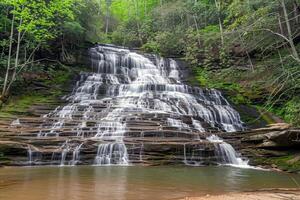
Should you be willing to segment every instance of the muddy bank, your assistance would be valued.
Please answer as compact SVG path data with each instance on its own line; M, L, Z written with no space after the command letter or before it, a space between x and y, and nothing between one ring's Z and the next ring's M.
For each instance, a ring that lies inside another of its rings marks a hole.
M259 191L243 192L235 193L231 193L219 195L207 195L200 197L187 197L181 200L234 200L238 199L245 200L280 200L284 199L295 200L300 200L300 189L273 189L271 190Z

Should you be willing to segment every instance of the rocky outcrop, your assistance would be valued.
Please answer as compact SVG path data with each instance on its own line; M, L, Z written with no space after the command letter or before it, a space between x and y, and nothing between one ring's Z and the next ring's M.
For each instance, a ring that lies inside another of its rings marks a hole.
M250 159L250 164L254 165L258 165L269 168L276 168L282 170L293 172L300 172L300 161L299 157L300 153L300 129L291 127L288 124L280 123L277 124L272 124L265 128L256 129L243 132L237 133L232 134L229 138L237 138L235 145L239 150L242 154Z
M244 135L241 142L244 143L255 144L256 148L277 149L289 148L287 149L296 148L300 148L300 129L294 129L285 124L276 124L268 127L254 130L244 133L243 132Z
M220 160L215 153L215 144L209 143L205 138L212 133L201 133L196 131L192 132L184 130L175 130L168 126L162 127L161 124L145 120L137 120L129 124L129 129L126 133L127 136L124 142L127 146L129 157L132 163L137 164L151 165L172 164L181 164L191 161L190 164L205 165L217 164ZM91 139L84 139L73 134L72 124L60 131L65 137L38 138L36 136L40 130L39 125L41 122L41 118L36 117L20 119L20 124L11 125L9 121L2 121L0 131L0 153L0 163L7 165L49 164L60 164L60 157L64 150L62 147L67 139L71 144L69 152L66 156L66 160L72 162L77 143L82 145L80 151L80 161L76 164L93 164L97 150L99 141ZM249 158L251 164L272 167L279 167L276 163L272 163L272 159L278 159L284 157L290 156L286 161L288 165L297 165L300 161L300 156L296 153L300 151L300 130L289 127L287 124L277 124L264 128L233 133L225 133L215 132L215 134L221 136L227 142L231 144L244 156ZM296 154L291 156L292 151ZM199 136L199 140L194 139ZM33 161L34 159L34 163L27 163Z
M166 126L161 127L160 124L156 124L152 121L140 120L136 120L134 125L133 122L125 134L126 138L124 142L127 148L129 159L132 164L155 165L186 164L184 163L199 165L216 165L222 158L215 154L215 144L208 142L205 138L211 133L190 132L186 130L175 130L174 128ZM60 130L61 137L36 137L40 130L39 124L41 123L41 118L25 118L19 120L21 125L13 125L3 123L1 129L2 133L0 145L0 150L3 154L3 158L0 164L9 165L39 165L60 164L62 155L65 151L64 144L67 140L69 145L65 160L71 164L74 158L74 154L77 146L81 144L80 153L80 159L75 164L94 164L94 161L100 141L92 138L84 138L75 135L77 131L72 128L72 124ZM95 134L92 129L84 133L87 134ZM195 140L196 136L200 140Z

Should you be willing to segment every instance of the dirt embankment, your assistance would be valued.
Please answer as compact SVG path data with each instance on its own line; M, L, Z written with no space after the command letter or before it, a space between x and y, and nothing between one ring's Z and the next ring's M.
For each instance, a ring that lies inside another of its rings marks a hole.
M300 200L300 189L281 189L279 190L275 189L277 190L257 191L247 192L235 193L231 193L220 195L208 195L200 197L187 197L181 200Z

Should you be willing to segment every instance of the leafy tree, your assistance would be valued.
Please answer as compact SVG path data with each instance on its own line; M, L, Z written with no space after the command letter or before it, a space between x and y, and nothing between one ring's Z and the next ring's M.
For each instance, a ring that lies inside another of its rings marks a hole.
M0 98L2 101L6 99L9 93L11 87L18 75L28 64L33 62L35 52L49 40L53 39L60 33L58 28L64 20L74 17L71 9L74 2L70 0L55 0L51 1L41 0L1 0L0 5L7 9L7 20L10 24L9 48L7 55L7 62L6 71L3 84L2 91Z

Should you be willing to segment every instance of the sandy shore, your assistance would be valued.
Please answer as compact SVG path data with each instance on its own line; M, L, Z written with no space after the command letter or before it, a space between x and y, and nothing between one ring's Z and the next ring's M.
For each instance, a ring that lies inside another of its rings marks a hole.
M260 191L247 192L237 193L231 193L220 195L208 195L201 197L187 197L181 200L300 200L300 190L280 190Z

